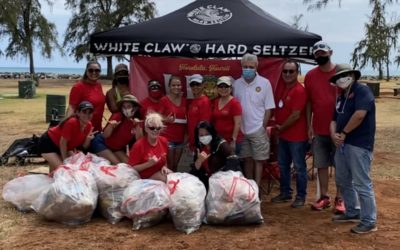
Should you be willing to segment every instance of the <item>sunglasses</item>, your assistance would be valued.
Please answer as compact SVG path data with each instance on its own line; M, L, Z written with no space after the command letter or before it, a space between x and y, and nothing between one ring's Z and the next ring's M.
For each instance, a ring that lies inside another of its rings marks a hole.
M158 90L162 88L158 85L154 85L148 88L151 90Z
M321 43L323 44L317 44L313 46L313 51L317 50L318 49L326 49L330 50L329 46L326 46L328 45Z
M151 126L147 127L149 130L158 132L159 131L163 128L161 127L152 127Z
M291 74L295 73L295 70L291 70L293 69L289 70L283 69L282 72L284 74Z
M196 82L191 82L190 85L190 87L195 87L196 86L197 87L202 85L202 83Z
M95 73L93 72L97 73L100 73L102 71L99 69L95 69L89 68L87 71L90 73Z
M216 87L218 88L222 88L226 89L230 88L230 86L226 84L221 84Z

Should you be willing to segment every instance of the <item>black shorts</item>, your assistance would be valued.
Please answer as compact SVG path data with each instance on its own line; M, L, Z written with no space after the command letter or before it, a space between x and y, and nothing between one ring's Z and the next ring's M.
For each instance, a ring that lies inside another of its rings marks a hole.
M40 154L50 153L54 153L61 154L60 151L59 147L55 144L49 136L47 131L40 137L39 141L38 150Z

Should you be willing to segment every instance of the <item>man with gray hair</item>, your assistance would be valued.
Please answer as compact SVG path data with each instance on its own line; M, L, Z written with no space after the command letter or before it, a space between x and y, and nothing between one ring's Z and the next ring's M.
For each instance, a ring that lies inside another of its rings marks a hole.
M240 158L244 159L244 172L246 177L253 179L260 185L262 174L262 161L269 159L269 140L265 129L270 118L271 114L271 109L275 108L274 98L271 85L268 79L257 74L258 61L257 56L250 54L245 54L242 58L241 62L242 68L242 76L234 82L234 96L240 101L242 108L242 114L241 131L245 135L241 145Z

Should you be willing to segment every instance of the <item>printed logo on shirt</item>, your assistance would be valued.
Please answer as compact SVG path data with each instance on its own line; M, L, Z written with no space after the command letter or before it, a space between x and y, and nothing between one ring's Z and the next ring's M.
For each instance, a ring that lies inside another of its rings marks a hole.
M256 92L261 92L261 87L256 87L255 91L256 89Z

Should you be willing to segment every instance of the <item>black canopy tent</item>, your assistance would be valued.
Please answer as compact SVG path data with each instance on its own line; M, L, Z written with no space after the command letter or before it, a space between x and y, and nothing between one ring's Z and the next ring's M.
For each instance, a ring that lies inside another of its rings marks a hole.
M162 56L179 56L203 58L216 57L240 57L246 53L251 53L265 57L292 57L308 59L312 58L311 46L322 38L318 35L296 29L275 18L247 0L198 0L167 15L144 22L93 34L90 38L90 52L97 54L120 54Z

